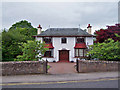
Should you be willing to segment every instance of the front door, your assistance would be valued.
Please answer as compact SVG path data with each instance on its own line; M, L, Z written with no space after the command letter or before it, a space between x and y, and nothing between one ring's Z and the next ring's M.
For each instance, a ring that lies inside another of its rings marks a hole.
M59 53L59 59L60 63L62 60L64 62L69 61L69 51L67 50L60 50Z

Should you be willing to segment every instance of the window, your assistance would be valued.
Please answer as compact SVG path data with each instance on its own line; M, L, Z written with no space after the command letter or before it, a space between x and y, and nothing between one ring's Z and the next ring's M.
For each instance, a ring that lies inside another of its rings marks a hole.
M83 56L83 49L79 49L79 56Z
M77 44L78 43L83 43L84 42L84 38L80 37L82 38L78 37L76 39Z
M67 43L67 39L66 38L62 38L61 41L63 43Z
M49 50L45 52L44 57L53 57L53 49L49 49Z
M75 56L79 56L78 50L80 49L74 49L76 50L75 53L76 51Z
M43 37L43 41L46 43L51 43L52 42L52 38L50 37Z
M85 56L84 51L84 49L75 49L75 57L81 57Z

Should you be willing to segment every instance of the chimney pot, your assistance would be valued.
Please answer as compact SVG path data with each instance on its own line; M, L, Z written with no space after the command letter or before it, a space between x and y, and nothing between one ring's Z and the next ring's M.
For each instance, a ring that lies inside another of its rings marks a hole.
M91 28L92 26L91 27L89 23L87 28Z
M87 31L90 35L92 31L91 27L92 28L93 27L89 25L91 24L88 24L87 30L88 29Z
M41 34L41 30L42 28L40 24L39 25L37 28L38 28L37 33L37 34Z
M36 28L41 28L42 29L41 25L39 24L40 25Z

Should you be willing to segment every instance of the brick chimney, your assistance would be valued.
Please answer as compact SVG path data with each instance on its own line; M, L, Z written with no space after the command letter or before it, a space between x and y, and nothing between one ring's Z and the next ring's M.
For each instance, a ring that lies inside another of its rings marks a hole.
M40 24L39 25L37 28L38 28L37 33L38 34L40 34L42 30L42 28Z
M89 25L91 24L88 24L87 31L89 34L92 34L92 28L91 30L92 26Z

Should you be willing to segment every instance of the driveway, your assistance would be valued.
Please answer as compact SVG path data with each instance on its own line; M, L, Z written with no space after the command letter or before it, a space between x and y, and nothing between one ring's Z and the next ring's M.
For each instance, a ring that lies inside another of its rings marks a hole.
M68 74L77 73L75 67L76 63L64 62L58 62L56 63L49 63L47 64L51 66L49 67L51 67L48 71L49 74Z

